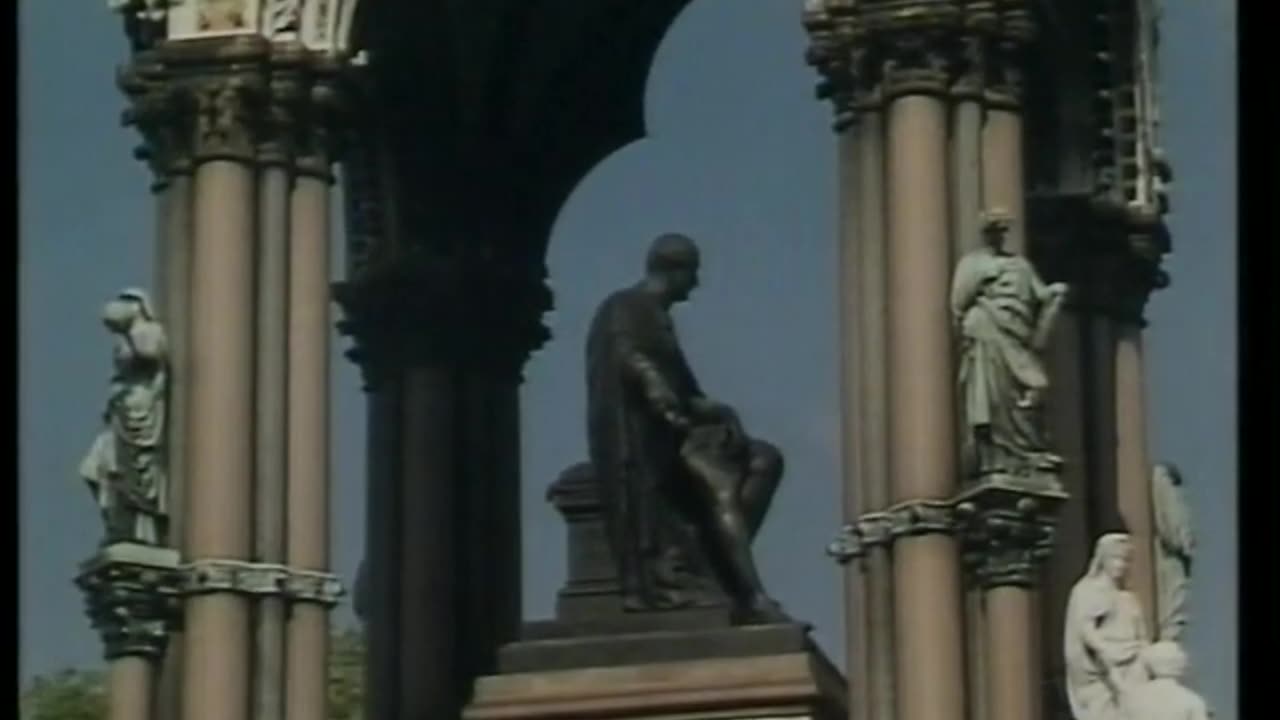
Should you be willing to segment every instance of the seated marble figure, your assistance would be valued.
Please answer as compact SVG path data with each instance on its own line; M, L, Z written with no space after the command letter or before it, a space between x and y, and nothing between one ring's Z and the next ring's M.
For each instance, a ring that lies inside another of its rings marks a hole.
M644 278L637 284L613 293L600 305L590 328L586 351L590 459L602 501L605 525L619 576L624 608L629 611L662 610L709 603L714 596L730 598L742 622L773 622L786 617L764 589L750 546L761 525L784 470L779 449L747 434L735 410L705 396L681 349L669 311L674 304L686 301L697 286L700 254L692 239L672 233L656 239L648 253Z

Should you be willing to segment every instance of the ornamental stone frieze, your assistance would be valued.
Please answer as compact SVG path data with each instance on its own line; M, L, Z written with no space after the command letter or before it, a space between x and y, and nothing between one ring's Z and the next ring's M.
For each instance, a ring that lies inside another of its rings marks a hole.
M297 42L309 50L331 53L350 52L351 29L360 0L108 0L108 7L121 14L128 34L136 50L146 49L166 41L178 41L235 36L259 36L275 42Z

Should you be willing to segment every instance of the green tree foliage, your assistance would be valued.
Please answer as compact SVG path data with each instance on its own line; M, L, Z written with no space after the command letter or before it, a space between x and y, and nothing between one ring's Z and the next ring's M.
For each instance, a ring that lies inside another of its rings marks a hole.
M107 683L103 672L68 669L51 675L36 677L23 693L20 706L20 720L106 720L108 712ZM357 627L334 631L331 637L329 672L329 690L330 720L363 720L364 692L364 664L365 652L362 632Z
M22 695L20 717L24 720L105 720L109 714L105 678L101 672L67 669L52 675L36 677Z
M332 633L331 640L329 670L329 720L363 720L365 699L364 678L365 649L363 634L359 628L350 627Z

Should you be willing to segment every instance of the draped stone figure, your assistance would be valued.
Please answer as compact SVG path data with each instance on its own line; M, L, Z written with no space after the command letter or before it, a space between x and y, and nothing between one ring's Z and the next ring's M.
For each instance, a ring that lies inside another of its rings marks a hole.
M1126 706L1131 692L1148 678L1140 653L1149 644L1146 625L1137 596L1123 588L1132 552L1131 538L1127 534L1113 533L1102 536L1098 541L1086 574L1073 586L1068 601L1064 634L1064 648L1067 692L1074 720L1127 720Z
M655 240L648 254L645 278L638 284L614 293L601 304L590 327L586 350L589 452L602 500L604 518L627 610L668 609L706 601L713 586L723 590L749 619L781 619L781 611L765 592L751 553L751 542L761 525L782 474L782 456L774 446L748 436L734 410L705 396L681 349L668 309L675 303L685 301L698 283L699 251L689 238L671 233Z
M1156 464L1152 474L1152 497L1155 525L1155 548L1157 580L1158 639L1173 641L1179 641L1188 622L1187 601L1195 540L1191 524L1190 511L1184 495L1182 475L1176 466L1169 464Z
M104 544L123 541L157 545L167 542L167 479L164 462L168 376L168 352L165 332L155 315L146 292L129 288L105 305L102 321L115 338L110 394L102 417L104 426L81 463L79 473L88 484L101 511L105 527Z
M1188 666L1187 656L1176 642L1160 641L1146 647L1140 655L1150 680L1136 687L1132 692L1127 704L1127 720L1209 720L1212 715L1203 697L1181 684Z
M1060 467L1061 459L1049 451L1043 423L1043 401L1049 382L1041 357L1069 288L1063 283L1045 284L1027 259L1005 251L1004 244L1011 218L1000 210L983 213L983 246L964 255L955 268L951 292L951 310L960 342L958 382L964 415L964 452L971 475L976 477L1003 476L1024 480L1041 477L1042 473L1052 473Z

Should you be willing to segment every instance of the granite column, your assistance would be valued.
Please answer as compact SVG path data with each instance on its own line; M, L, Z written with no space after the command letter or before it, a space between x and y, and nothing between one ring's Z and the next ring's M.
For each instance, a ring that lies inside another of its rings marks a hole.
M285 558L289 359L287 327L289 312L289 195L291 186L292 144L291 118L297 87L281 78L272 78L265 121L258 151L258 207L256 349L255 379L256 383L254 518L254 562L283 567ZM254 618L253 717L259 720L285 717L284 690L286 602L282 595L270 594L257 599Z
M884 78L887 107L886 149L888 253L887 257L889 382L889 461L893 499L901 519L893 549L898 717L902 720L960 720L966 714L960 567L957 543L948 521L932 522L934 515L945 516L957 486L952 357L949 305L951 262L948 230L946 60L932 51L930 42L914 37L920 28L905 28L892 38Z
M288 204L289 263L287 328L288 344L287 528L286 553L289 569L300 586L330 578L330 320L331 249L330 236L330 187L333 181L331 147L337 92L330 79L313 63L314 78L309 87L300 117L294 181ZM290 592L291 600L286 631L285 700L286 720L309 720L327 713L329 613L333 598L324 593Z

